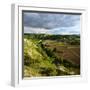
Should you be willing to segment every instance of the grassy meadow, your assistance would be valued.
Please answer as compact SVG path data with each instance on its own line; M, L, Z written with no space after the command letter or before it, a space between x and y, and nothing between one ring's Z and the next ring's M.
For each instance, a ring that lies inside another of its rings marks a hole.
M56 76L73 75L80 75L80 35L62 35L40 34L36 34L30 33L32 34L24 34L24 77L35 77L52 76Z

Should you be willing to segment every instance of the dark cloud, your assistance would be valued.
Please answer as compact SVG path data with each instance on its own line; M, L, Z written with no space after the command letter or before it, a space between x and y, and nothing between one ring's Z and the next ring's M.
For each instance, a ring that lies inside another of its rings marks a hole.
M80 16L78 15L66 14L62 14L48 13L36 13L28 12L24 12L24 26L29 27L40 28L51 29L59 27L68 27L75 26L76 23L80 21Z

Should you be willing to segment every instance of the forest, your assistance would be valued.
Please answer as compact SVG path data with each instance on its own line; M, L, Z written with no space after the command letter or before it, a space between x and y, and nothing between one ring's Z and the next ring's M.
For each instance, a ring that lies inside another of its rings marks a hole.
M62 35L46 34L39 34L31 33L29 34L24 34L24 48L23 46L24 50L24 77L35 77L52 76L57 76L74 75L80 75L80 35Z

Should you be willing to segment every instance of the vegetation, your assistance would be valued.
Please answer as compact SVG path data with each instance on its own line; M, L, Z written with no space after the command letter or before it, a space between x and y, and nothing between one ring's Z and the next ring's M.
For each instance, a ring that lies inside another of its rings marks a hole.
M48 76L54 76L71 75L79 75L80 73L80 36L78 35L57 35L41 34L24 34L24 77L31 77Z

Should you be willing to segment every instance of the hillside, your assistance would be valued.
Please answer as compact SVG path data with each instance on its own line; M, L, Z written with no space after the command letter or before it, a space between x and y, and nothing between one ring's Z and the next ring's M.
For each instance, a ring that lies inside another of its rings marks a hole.
M71 75L76 75L80 74L80 58L79 45L80 41L79 43L79 38L78 36L65 36L55 35L38 34L37 35L35 34L27 34L29 35L24 35L24 77L31 77L48 76L54 76ZM71 37L72 37L72 39L72 41L68 40L71 39Z

